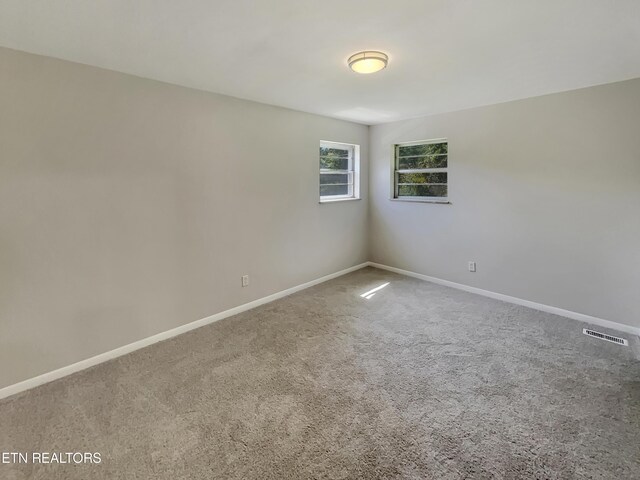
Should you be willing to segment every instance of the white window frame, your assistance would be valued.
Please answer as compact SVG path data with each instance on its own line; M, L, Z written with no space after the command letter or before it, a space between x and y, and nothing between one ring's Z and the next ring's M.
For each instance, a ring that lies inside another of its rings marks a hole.
M327 174L344 174L351 175L352 181L349 185L352 185L352 195L339 195L319 196L320 203L328 203L360 199L360 146L356 144L321 140L319 144L319 148L337 148L347 150L349 153L348 170L340 170L320 169L318 177L318 193L320 190L320 175L324 173Z
M390 200L394 201L427 203L450 204L449 163L449 151L447 155L447 168L409 169L398 169L398 151L399 147L444 143L447 143L447 149L449 146L449 142L447 138L439 138L433 139L397 143L392 145L391 179L390 192ZM398 173L439 173L447 173L447 197L411 196L398 196Z

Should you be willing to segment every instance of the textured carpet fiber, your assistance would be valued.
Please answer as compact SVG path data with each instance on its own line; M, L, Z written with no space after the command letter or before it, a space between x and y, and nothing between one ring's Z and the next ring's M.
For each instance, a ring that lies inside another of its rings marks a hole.
M636 357L638 338L626 335L632 345L623 347L582 335L582 323L371 268L367 268L0 402L0 451L8 452L101 452L100 465L0 465L0 478L72 479L77 478L253 478L260 479L355 478L640 479L640 364ZM360 295L388 282L367 300Z

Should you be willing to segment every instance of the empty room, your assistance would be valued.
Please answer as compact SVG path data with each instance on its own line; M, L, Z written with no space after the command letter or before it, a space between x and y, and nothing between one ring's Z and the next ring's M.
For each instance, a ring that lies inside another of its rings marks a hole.
M640 3L636 0L323 0L0 0L0 479L613 479L640 480Z

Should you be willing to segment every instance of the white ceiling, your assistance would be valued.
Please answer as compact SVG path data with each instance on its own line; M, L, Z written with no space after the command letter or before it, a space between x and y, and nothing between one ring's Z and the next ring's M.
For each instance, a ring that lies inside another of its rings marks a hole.
M640 0L178 0L0 0L0 45L205 90L369 124L484 105L621 80L640 77ZM383 50L391 56L388 69L373 75L358 75L349 70L345 61L350 54L363 49Z

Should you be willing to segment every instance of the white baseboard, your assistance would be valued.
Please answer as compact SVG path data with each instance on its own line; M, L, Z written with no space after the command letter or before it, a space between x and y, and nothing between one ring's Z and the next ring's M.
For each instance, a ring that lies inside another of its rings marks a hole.
M640 336L640 328L627 325L591 316L502 294L417 273L373 262L366 262L316 279L210 316L140 340L101 354L0 389L0 399L7 397L69 375L175 336L257 307L292 294L299 291L360 269L369 266L385 270L454 288L553 314L599 326L616 330Z
M137 341L115 349L75 363L40 375L0 389L0 399L16 394L77 372L164 340L174 337L192 330L257 307L292 294L299 291L366 267L370 264L366 262L361 264L336 272L253 301L207 317L146 338Z
M628 333L640 336L640 328L611 321L588 315L530 301L474 287L445 280L373 262L368 262L369 266L416 278L438 284L477 294L510 303L557 315L587 323Z

